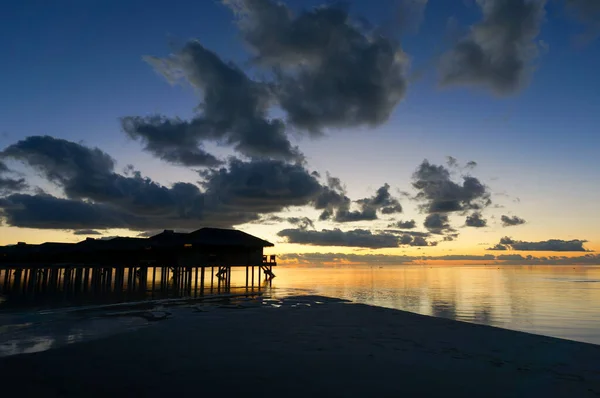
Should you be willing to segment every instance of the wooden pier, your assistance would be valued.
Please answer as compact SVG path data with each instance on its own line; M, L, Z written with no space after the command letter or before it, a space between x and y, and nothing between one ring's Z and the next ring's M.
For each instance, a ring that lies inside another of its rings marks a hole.
M261 253L270 243L239 231L205 228L188 234L184 234L167 231L149 238L116 238L109 240L88 239L75 244L57 243L48 243L37 245L22 244L0 247L0 294L10 302L66 300L70 302L93 300L104 298L108 301L123 301L134 299L178 297L197 297L206 294L230 293L234 291L258 291L267 286L275 276L273 269L277 264L275 255L265 256Z

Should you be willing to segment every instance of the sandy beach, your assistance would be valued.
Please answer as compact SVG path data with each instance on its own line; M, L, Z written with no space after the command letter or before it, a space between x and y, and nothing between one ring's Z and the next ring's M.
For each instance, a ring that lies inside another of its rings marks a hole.
M238 305L185 306L169 310L172 316L142 329L37 353L0 358L0 372L5 395L57 397L146 396L237 395L247 397L274 395L289 397L325 396L330 397L368 396L389 397L405 396L558 397L596 397L600 395L600 346L436 318L400 311L313 296L303 296L267 304L264 300L245 301Z

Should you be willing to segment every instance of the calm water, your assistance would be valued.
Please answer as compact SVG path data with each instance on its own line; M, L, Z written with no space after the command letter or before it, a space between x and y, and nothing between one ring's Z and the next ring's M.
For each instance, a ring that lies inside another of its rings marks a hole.
M335 267L299 267L279 266L274 270L277 276L274 280L257 282L252 288L245 289L245 270L236 268L232 273L231 287L221 293L243 293L249 291L260 291L275 298L305 294L314 294L348 299L357 302L418 313L591 343L600 345L600 267L556 266L395 266L375 267L357 266ZM81 293L61 290L48 294L24 294L21 288L0 294L0 356L37 351L146 326L147 322L137 317L112 318L108 319L92 315L75 315L83 308L99 308L103 312L120 311L105 304L142 300L144 306L160 309L160 305L145 300L197 296L200 289L195 285L192 291L180 292L173 288L173 280L169 280L169 290L162 293L149 287L125 295L122 290ZM218 288L212 289L208 270L204 290L206 294L219 293Z
M526 266L511 267L483 266L429 266L363 267L350 266L332 268L278 267L272 287L275 294L293 289L348 299L358 302L458 320L586 342L600 344L600 267Z

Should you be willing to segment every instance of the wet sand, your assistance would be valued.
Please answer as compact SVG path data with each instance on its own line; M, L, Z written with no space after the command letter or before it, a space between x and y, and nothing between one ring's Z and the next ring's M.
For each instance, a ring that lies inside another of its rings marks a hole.
M244 301L242 306L193 306L173 309L171 317L154 322L149 327L96 340L69 345L43 352L0 358L0 377L3 381L1 390L7 395L58 397L144 396L155 397L205 395L252 397L275 395L286 397L420 396L543 397L600 397L600 346L436 318L395 310L343 302L332 299L306 296L286 299L274 306L258 301Z

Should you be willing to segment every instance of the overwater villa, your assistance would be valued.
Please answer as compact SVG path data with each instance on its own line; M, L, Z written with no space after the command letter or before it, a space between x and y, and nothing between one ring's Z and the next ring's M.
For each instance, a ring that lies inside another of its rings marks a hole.
M202 228L189 233L181 233L168 230L148 238L116 237L108 240L88 238L78 243L57 243L27 244L21 242L15 245L0 246L0 286L3 292L14 291L16 284L22 291L36 291L46 289L56 289L74 291L92 289L113 291L155 288L187 290L204 293L206 271L210 271L210 286L212 291L213 279L217 277L218 289L230 287L232 267L245 267L246 286L254 286L255 276L257 281L261 281L261 271L266 279L274 278L273 267L277 265L275 255L265 256L262 250L274 244L241 231L230 229Z

